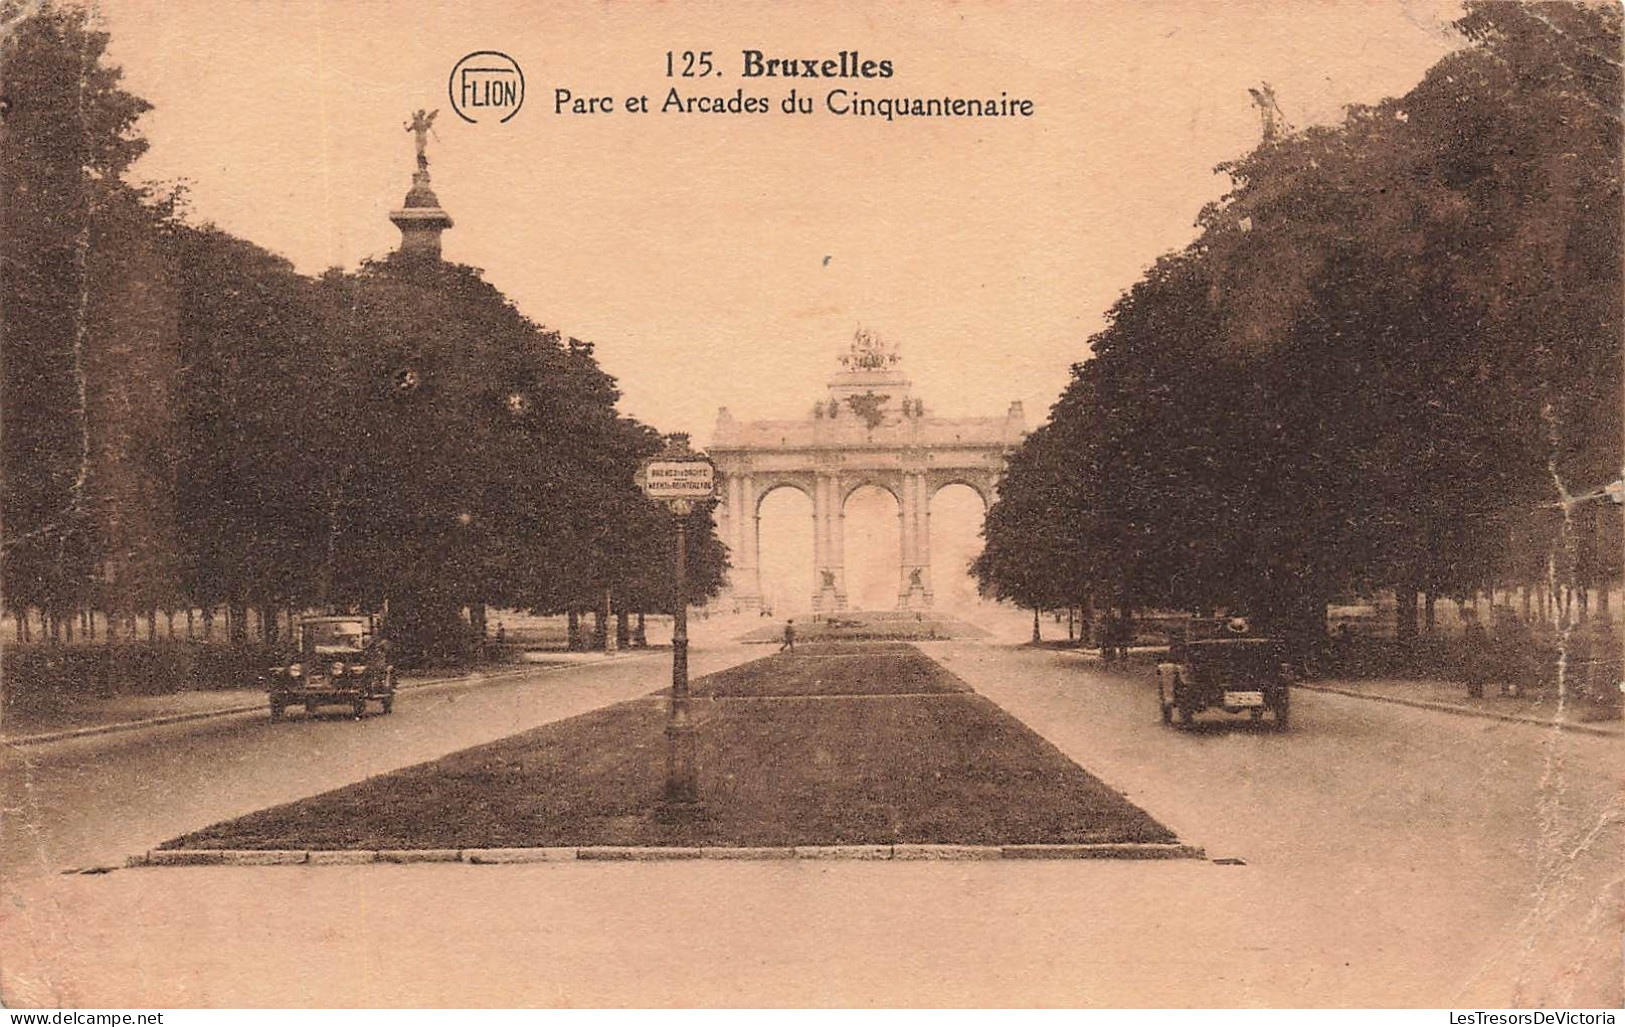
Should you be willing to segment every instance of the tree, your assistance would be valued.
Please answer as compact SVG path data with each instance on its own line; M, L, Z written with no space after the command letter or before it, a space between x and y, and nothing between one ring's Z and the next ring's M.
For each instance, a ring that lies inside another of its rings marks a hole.
M99 561L91 493L92 442L86 364L87 349L96 344L93 308L101 299L93 285L91 248L110 220L125 216L130 192L119 178L146 146L134 126L149 104L119 87L120 69L103 62L108 36L88 29L85 11L47 3L19 22L0 46L0 94L6 98L0 137L0 206L4 219L4 259L0 264L0 373L3 377L3 504L7 521L3 569L9 603L16 611L37 604L59 616L84 598Z
M1599 560L1595 527L1533 514L1573 483L1611 480L1620 464L1620 12L1597 5L1471 3L1459 25L1469 44L1443 60L1406 96L1350 110L1342 124L1271 139L1226 166L1233 189L1198 216L1199 237L1186 251L1163 258L1117 303L1048 423L1013 458L979 572L1000 593L1056 594L1050 570L1128 605L1248 608L1275 631L1318 632L1326 600L1339 593L1391 586L1401 598L1401 630L1413 626L1416 593L1460 595L1534 569L1518 547L1555 545L1564 573L1600 579L1618 574L1618 560Z

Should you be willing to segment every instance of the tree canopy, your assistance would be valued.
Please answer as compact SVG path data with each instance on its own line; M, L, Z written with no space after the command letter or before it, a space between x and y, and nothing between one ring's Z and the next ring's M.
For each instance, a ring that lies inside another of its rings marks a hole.
M1014 456L987 525L988 551L976 568L984 590L1039 605L1073 605L1086 593L1132 607L1245 608L1276 622L1308 623L1332 596L1380 588L1451 595L1544 573L1548 551L1589 582L1619 573L1598 508L1556 513L1543 505L1617 477L1620 469L1620 13L1616 8L1562 3L1473 3L1457 24L1466 41L1403 96L1349 109L1342 123L1269 139L1221 169L1232 188L1199 214L1195 242L1161 259L1115 305L1049 420Z
M47 4L21 21L0 51L6 105L0 175L6 223L0 353L4 376L5 599L14 613L34 606L54 617L91 607L122 617L159 609L390 605L397 631L423 652L456 647L458 611L496 603L544 612L599 608L607 590L617 611L669 610L673 519L633 485L637 465L662 446L656 431L616 411L619 392L586 343L540 327L469 267L396 255L312 279L257 245L186 217L183 189L160 196L122 180L145 145L136 128L149 104L119 88L120 71L105 62L106 34L89 31L83 11ZM691 596L705 598L721 588L727 557L704 506L689 519Z

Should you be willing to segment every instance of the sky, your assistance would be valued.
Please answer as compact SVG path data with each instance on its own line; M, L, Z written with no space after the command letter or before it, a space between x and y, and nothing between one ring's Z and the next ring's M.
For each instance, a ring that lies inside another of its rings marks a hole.
M94 0L128 87L155 105L139 126L151 145L134 178L189 183L193 215L281 254L307 274L389 253L400 238L387 216L409 188L414 146L403 125L417 108L442 109L428 144L434 188L456 225L444 235L445 259L477 266L533 320L590 342L623 391L622 410L664 431L688 431L704 446L720 406L741 418L806 416L857 326L897 346L928 414L988 417L1022 401L1030 427L1042 421L1114 300L1161 254L1190 242L1197 212L1226 189L1214 166L1250 151L1261 132L1247 89L1267 80L1294 126L1338 121L1345 106L1403 93L1460 40L1448 23L1460 10L1451 0L1086 2L458 3L369 0ZM526 73L526 103L508 123L465 124L448 109L447 77L462 56L481 49L509 53ZM1033 101L1033 117L883 121L823 111L822 96L837 86L871 96L1012 96ZM790 596L810 574L810 533L791 526L808 523L798 494L764 509L764 583ZM852 510L849 566L882 604L896 566L895 509L871 496ZM815 115L627 114L628 95L661 100L672 86L687 95L814 96ZM743 51L824 60L847 50L893 64L892 78L828 81L743 79ZM977 547L978 503L937 519L938 564L964 564ZM699 82L666 77L667 51L709 50L721 76ZM615 113L582 115L555 112L555 89L614 98ZM965 584L938 569L939 593Z
M897 345L927 407L944 415L1000 414L1015 399L1040 421L1111 304L1159 254L1188 243L1197 211L1225 189L1213 165L1247 152L1260 136L1247 88L1269 80L1294 125L1337 120L1344 105L1403 92L1460 39L1447 26L1456 6L1432 2L895 3L450 3L365 0L98 0L96 8L129 88L155 104L140 126L152 145L136 177L189 180L195 215L285 256L310 274L391 251L400 237L386 216L409 188L413 142L402 126L412 110L446 108L450 68L471 50L502 49L526 71L526 104L508 124L466 124L444 110L428 143L435 189L456 224L444 237L446 258L478 266L534 320L595 343L600 362L624 387L623 410L666 431L689 430L703 443L720 405L742 417L799 416L810 407L855 326L865 325ZM891 122L838 116L555 115L552 90L661 97L672 84L700 93L768 95L844 86L875 95L1014 95L1034 100L1033 118ZM815 57L852 49L894 63L889 81L742 80L741 50ZM723 76L698 87L665 76L666 51L710 49Z

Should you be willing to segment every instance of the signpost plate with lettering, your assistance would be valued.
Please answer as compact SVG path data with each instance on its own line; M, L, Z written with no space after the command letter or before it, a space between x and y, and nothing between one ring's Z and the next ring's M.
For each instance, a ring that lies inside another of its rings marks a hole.
M644 468L642 486L649 498L659 500L702 500L712 498L715 490L715 467L707 460L656 460L649 462Z

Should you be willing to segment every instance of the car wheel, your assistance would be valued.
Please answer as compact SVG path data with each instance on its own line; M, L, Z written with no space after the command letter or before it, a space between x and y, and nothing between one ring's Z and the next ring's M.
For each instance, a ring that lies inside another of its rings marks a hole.
M304 704L306 717L315 717L320 704L315 701L308 701Z
M393 707L393 696L391 695L383 698L382 703L382 712L386 715L392 713Z
M284 707L282 703L273 701L270 705L270 719L273 721L280 721L284 719L285 713Z
M357 698L352 704L353 714L356 719L360 719L365 715L366 709L366 700L363 698Z

